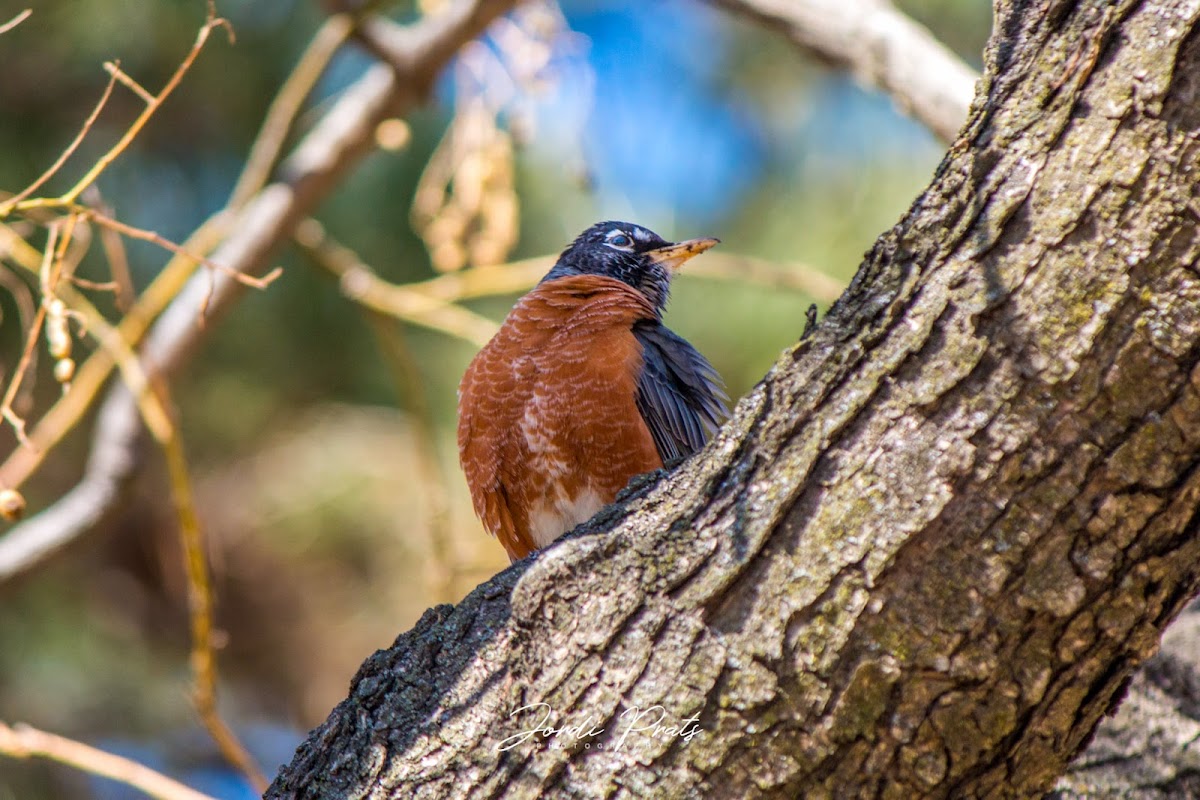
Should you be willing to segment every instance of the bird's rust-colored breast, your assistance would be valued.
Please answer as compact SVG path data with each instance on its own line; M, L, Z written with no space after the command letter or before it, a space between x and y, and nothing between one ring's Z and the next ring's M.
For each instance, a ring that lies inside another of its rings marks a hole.
M654 318L655 312L643 295L619 280L597 275L578 275L545 282L519 301L495 336L472 361L459 387L458 450L477 514L514 560L546 545L614 499L632 476L663 466L652 437L636 405L637 379L642 367L642 350L631 329L636 320Z

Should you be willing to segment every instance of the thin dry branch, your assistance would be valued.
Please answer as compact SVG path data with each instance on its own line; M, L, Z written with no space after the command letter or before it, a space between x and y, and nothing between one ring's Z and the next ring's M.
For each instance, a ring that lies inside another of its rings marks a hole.
M153 94L146 89L139 83L120 68L119 61L110 61L103 64L104 69L115 79L139 97L146 105L150 105L155 102Z
M479 346L485 344L499 327L496 323L457 304L461 300L524 292L536 284L554 264L555 255L539 256L502 265L477 267L446 274L421 282L397 284L382 279L352 251L329 238L320 223L310 218L297 228L296 242L317 264L338 277L344 294L372 311L469 341ZM748 256L710 253L702 260L688 265L683 275L802 292L823 303L829 303L837 298L843 287L841 283L816 269L800 264L781 264Z
M42 198L20 199L29 195L30 189L0 204L0 219L14 211L71 206L87 188L94 184L104 170L124 152L182 80L197 58L214 28L224 27L232 42L233 32L227 21L216 16L214 6L210 1L206 22L201 28L192 47L161 91L146 102L146 107L130 125L116 144L100 157L82 178L64 194L56 198ZM110 81L104 96L78 138L82 139L110 93L114 82L119 81L128 86L132 83L132 79L124 75L115 64L108 63L105 67L110 74ZM48 180L70 153L65 153L44 177ZM138 93L145 99L145 89ZM72 148L78 146L78 142L74 142Z
M499 329L496 323L483 316L450 302L428 297L405 286L383 280L352 251L329 238L316 220L307 220L297 231L296 243L319 265L337 277L343 293L352 300L373 311L457 337L482 347Z
M830 303L838 297L843 287L839 281L809 265L793 262L782 263L740 254L709 252L704 257L688 264L680 274L684 279L695 278L730 281L805 293L822 303ZM406 289L443 301L452 302L488 296L519 293L528 290L553 266L556 256L546 255L515 261L504 265L477 267L443 275L421 282L406 285Z
M103 751L85 744L22 724L9 726L0 721L0 753L17 759L44 758L74 767L91 774L121 782L159 800L210 800L214 799L135 761Z
M711 0L714 4L755 20L769 28L780 31L797 46L838 67L849 70L862 84L884 91L903 109L944 141L953 142L965 121L979 75L925 29L885 0Z
M225 758L245 775L257 792L264 792L269 784L260 768L219 714L217 707L217 670L213 644L213 596L208 571L203 535L196 509L183 443L177 426L173 426L170 436L160 442L167 460L169 478L183 546L185 572L187 577L192 646L191 661L194 682L192 697L198 715ZM164 396L164 403L170 404L166 382L162 381L156 390Z
M282 268L277 266L261 277L256 277L228 267L200 255L188 252L183 246L176 244L155 232L135 227L107 215L96 209L85 209L85 215L99 224L123 235L152 243L204 266L209 269L222 272L232 279L248 287L260 290L265 289L282 274Z
M150 390L149 381L136 354L114 326L84 297L66 285L58 289L58 294L72 310L84 319L89 334L99 345L107 350L120 371L123 380L137 401L142 420L156 440L163 442L171 437L174 429L170 415L156 394Z
M99 100L84 122L80 130L73 139L46 171L23 190L0 204L0 219L5 218L15 207L32 194L54 176L63 165L78 148L93 126L110 98L117 78L112 74Z
M283 179L264 188L221 225L232 233L211 259L239 272L258 273L265 268L273 252L289 238L293 229L336 187L343 176L374 147L376 126L385 119L402 116L425 98L437 75L462 44L480 34L495 18L513 6L516 0L458 0L406 29L406 56L403 67L379 65L371 69L341 96L279 169ZM141 435L136 405L128 391L118 383L103 404L93 438L91 454L83 480L55 504L10 530L0 541L0 581L31 568L87 530L119 500L122 488L140 465L136 447ZM197 315L209 294L208 280L197 274L172 300L151 330L145 343L144 360L148 372L168 373L185 362L201 341L206 330L196 325ZM240 296L241 284L222 274L215 276L209 307L212 316L226 309ZM96 352L77 375L71 392L63 400L74 396L84 378L102 381L112 367L108 353ZM91 395L80 395L82 408L61 407L46 435L61 435L75 423L68 421L90 406ZM28 475L34 460L25 455L12 469ZM86 367L103 354L103 361L85 377ZM0 479L10 486L7 463L0 471Z
M100 243L108 263L113 285L116 307L122 312L128 312L135 302L136 294L123 240L119 234L110 228L101 226L99 230ZM104 202L97 187L93 185L82 197L88 206L95 208L107 216L112 217L115 213Z
M228 205L233 209L240 208L265 185L278 159L288 134L304 103L331 60L354 29L355 20L349 13L340 13L329 17L315 35L270 105L259 133L253 144L246 164L231 195Z
M29 286L8 268L0 268L0 287L9 293L15 303L22 332L29 332L36 310L36 305L33 293ZM14 405L19 405L20 401L15 399ZM17 392L19 397L22 392ZM1 259L4 253L0 253Z
M20 12L14 17L7 22L0 26L0 35L8 32L26 20L32 14L32 10L27 8Z
M140 339L150 321L182 287L187 274L199 263L215 271L227 269L189 250L188 245L177 245L156 233L125 224L95 209L81 208L66 221L70 228L60 241L58 256L46 261L6 226L0 227L4 245L17 263L38 274L44 295L48 296L57 291L58 280L48 275L49 265L61 263L76 222L80 217L96 221L103 230L154 243L174 253L176 257L123 319L119 327L100 341L110 357L93 356L79 373L88 391L84 396L89 402L114 364L120 367L136 398L147 422L160 440L164 438L166 414L155 406L145 389L148 383L143 371L132 354L132 349ZM24 422L13 418L9 404L0 403L0 414L14 424L25 450L16 452L0 471L7 486L19 486L41 459L47 449L58 441L86 410L87 402L79 402L80 395L67 395L61 402L63 407L74 411L69 416L70 424L46 426L58 404L43 419L32 437L26 436ZM278 267L260 279L236 273L234 278L254 288L263 289L282 273ZM103 317L89 304L82 306L79 298L74 304L83 318L107 331L108 327ZM37 460L19 460L23 452L30 452ZM204 241L203 226L192 238ZM9 468L14 463L27 465L25 469ZM34 318L35 327L40 327L40 321ZM28 342L36 344L36 336Z
M711 253L688 264L681 273L684 278L697 278L741 283L762 288L781 289L806 294L821 303L831 303L839 297L845 287L844 283L813 267L795 262L776 262L755 257L731 253Z
M199 717L227 760L244 773L259 792L266 790L267 779L218 713L216 701L216 663L212 645L213 605L202 534L195 508L180 434L167 409L170 403L166 381L151 387L141 364L127 343L88 300L74 290L68 279L83 250L68 258L76 230L87 233L87 225L79 225L81 218L91 218L125 234L136 230L94 212L77 212L49 228L49 236L38 271L42 296L40 311L29 334L24 355L0 408L26 444L23 421L14 417L10 406L38 337L41 323L54 303L58 305L57 315L73 314L85 324L88 332L106 349L119 368L145 424L164 451L168 463L171 487L179 522L186 569L192 637L193 698ZM162 240L155 234L146 234L152 240ZM167 247L179 252L178 246Z
M172 93L188 72L206 43L211 32L218 27L224 27L231 42L233 41L233 31L225 19L216 16L214 7L210 1L206 22L201 28L192 47L160 92L147 102L142 112L129 127L118 142L96 162L94 166L71 188L59 199L65 203L73 203L85 189L93 184L103 171L125 151L158 109Z
M0 403L0 416L14 427L19 443L26 448L35 449L26 434L25 421L13 412L12 404L22 384L39 338L46 315L46 305L44 302L39 305L27 332L25 344L16 368L9 380L9 384ZM53 225L49 230L49 236L44 255L43 262L39 269L41 276L51 273L59 227ZM7 488L16 488L11 484L6 484Z
M45 412L28 437L33 447L18 448L0 467L0 484L14 487L22 485L41 464L47 454L85 415L115 365L110 350L104 349L94 352L76 373L70 390ZM199 264L192 258L184 255L175 255L125 314L117 328L120 338L132 349L139 343L153 321L179 292ZM63 542L52 529L40 525L11 531L0 543L0 582L30 558L36 560L55 550ZM225 234L228 217L218 214L195 231L182 246L184 252L204 253L210 251ZM0 244L7 245L14 262L36 275L42 256L21 238L11 234L10 229L0 225ZM89 466L88 474L98 476L100 471L124 461L113 454L96 459L93 449L94 465ZM77 497L108 497L116 485L98 478L92 489ZM79 512L83 505L71 505ZM18 536L30 536L21 542Z

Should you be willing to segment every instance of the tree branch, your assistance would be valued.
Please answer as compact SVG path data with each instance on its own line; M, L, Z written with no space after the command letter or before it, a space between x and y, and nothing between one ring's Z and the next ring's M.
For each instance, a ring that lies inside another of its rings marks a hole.
M296 224L310 214L356 163L373 148L375 127L385 119L405 114L425 98L436 76L462 44L480 34L492 20L509 9L516 0L460 0L448 4L442 11L392 35L405 41L393 52L394 64L375 66L349 88L281 166L280 178L250 199L227 228L233 232L210 258L233 272L252 274L264 270L271 256L290 237ZM133 476L139 462L135 456L141 431L131 396L117 385L105 401L105 410L95 429L91 454L83 481L53 506L12 529L0 541L0 581L24 571L78 537L118 501L121 487ZM196 274L151 328L142 351L148 373L168 374L186 362L212 325L199 325L204 311L210 321L230 307L244 288L228 274Z
M10 727L0 720L0 754L23 759L34 757L45 758L75 767L86 772L126 784L157 800L210 800L214 799L133 760L97 749L83 743L62 737L25 725L18 724Z
M278 776L266 797L1034 797L1051 788L1200 583L1200 237L1192 198L1200 157L1200 7L1190 0L1125 0L1099 10L1089 2L1009 4L988 48L986 92L928 188L875 246L848 289L810 336L786 353L704 451L668 476L651 479L557 544L495 576L456 607L440 606L363 665L343 700Z
M712 0L717 5L753 19L784 34L795 45L834 66L848 69L862 84L885 92L903 109L945 142L954 141L967 115L979 75L925 29L884 0Z

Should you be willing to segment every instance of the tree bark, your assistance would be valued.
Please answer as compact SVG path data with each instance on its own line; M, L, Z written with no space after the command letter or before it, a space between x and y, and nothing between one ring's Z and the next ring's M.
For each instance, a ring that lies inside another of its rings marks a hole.
M1200 797L1200 657L1200 614L1195 606L1172 625L1164 637L1162 650L1139 670L1117 712L1102 722L1087 749L1076 759L1047 800L1176 800Z
M1031 797L1049 790L1158 643L1163 629L1200 587L1197 505L1200 489L1200 286L1194 185L1200 120L1200 0L1111 2L1001 2L980 88L965 130L904 218L877 242L849 288L812 335L786 353L705 451L673 473L640 486L563 542L484 583L457 607L440 606L364 664L343 701L278 776L267 797ZM516 742L538 723L540 702L553 712L548 724L578 729ZM636 715L661 705L664 728L639 731L658 715Z

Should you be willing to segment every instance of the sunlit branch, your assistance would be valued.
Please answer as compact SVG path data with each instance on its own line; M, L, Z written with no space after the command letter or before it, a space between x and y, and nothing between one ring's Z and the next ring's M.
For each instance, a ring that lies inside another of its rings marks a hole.
M43 302L38 308L28 329L22 353L0 404L0 416L12 425L22 446L29 449L36 449L26 434L24 421L12 410L12 403L23 381L39 338L46 315L46 307ZM51 272L58 234L58 226L52 226L49 230L49 238L45 249L43 262L39 267L40 274L47 275ZM13 484L6 483L6 488L15 488Z
M169 478L180 530L188 592L192 648L191 653L191 666L193 674L193 703L202 722L226 759L246 776L257 792L265 792L268 783L260 768L219 714L217 707L217 670L213 644L213 598L205 551L203 534L198 518L182 440L177 426L173 426L170 436L160 442L167 460ZM164 402L170 405L169 392L164 381L156 390L164 397Z
M32 13L32 9L27 8L20 12L14 17L4 24L0 25L0 35L7 33L26 20Z
M383 280L352 251L332 240L315 220L309 220L297 228L296 241L316 263L337 277L345 295L373 311L461 338L480 346L486 343L497 330L496 323L461 306L414 292L406 286Z
M954 141L966 118L979 75L920 25L885 0L711 0L716 5L758 21L766 27L780 31L797 46L827 62L850 71L863 84L884 91L902 108L944 141Z
M114 74L107 84L98 102L86 119L80 130L49 168L31 184L17 194L0 203L0 219L4 218L20 203L36 191L58 172L62 166L78 148L95 123L111 95L116 81Z
M269 107L264 121L228 203L229 207L235 209L240 207L266 184L294 122L304 103L331 60L354 29L355 20L349 13L339 13L330 17L316 33Z
M210 800L214 799L135 761L103 751L80 742L53 734L22 724L10 726L0 721L0 753L17 759L44 758L77 768L88 773L126 784L157 800Z
M132 91L148 105L154 104L155 100L154 96L139 83L125 72L120 69L119 62L104 62L103 67L109 74L124 86Z
M273 252L290 237L294 227L334 189L346 172L375 146L374 134L381 121L403 115L424 98L435 77L463 43L477 36L498 16L511 8L515 0L456 0L407 29L405 67L377 65L349 88L305 137L280 168L281 181L268 185L233 215L221 220L222 228L232 233L211 259L239 272L258 273L266 267ZM16 526L0 539L0 580L28 570L79 536L117 502L123 486L140 465L135 446L141 433L136 405L128 391L119 384L101 406L84 479L53 505ZM181 365L199 344L206 330L195 323L209 291L207 277L195 275L181 291L172 285L167 304L142 345L146 369L168 372ZM91 405L93 395L113 367L109 353L97 350L77 374L72 389L42 419L47 439L59 439ZM242 285L222 273L217 275L208 312L214 317L234 302ZM23 448L0 468L0 482L13 486L10 475L28 476L40 461ZM150 296L155 283L138 300L158 309L162 297ZM136 307L118 327L127 343L139 340L123 328ZM140 326L146 321L137 316L132 324Z
M93 353L77 371L69 391L45 412L28 436L33 448L19 448L0 467L0 484L15 487L23 484L42 462L45 456L84 416L115 365L109 350L102 349ZM197 261L185 255L176 255L142 293L117 326L121 339L132 348L139 343L153 321L179 292L198 265ZM56 549L64 541L47 527L30 520L0 539L0 580L25 568ZM196 230L182 246L184 252L204 253L212 249L224 234L227 217L218 214ZM6 243L16 263L37 275L41 255L16 235ZM113 483L97 480L98 490L86 492L85 496L109 496ZM11 230L0 225L0 237L9 236ZM123 463L122 459L102 460L104 464Z

